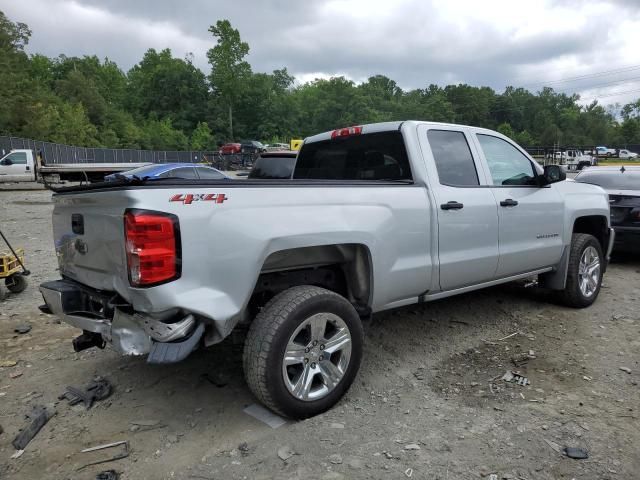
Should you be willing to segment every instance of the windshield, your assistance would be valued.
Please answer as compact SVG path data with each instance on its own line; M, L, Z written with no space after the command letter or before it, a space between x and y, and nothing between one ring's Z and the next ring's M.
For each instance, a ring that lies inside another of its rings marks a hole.
M594 184L600 186L605 189L632 190L640 190L640 170L631 171L627 170L623 172L619 171L601 171L589 169L580 173L574 180L578 182Z

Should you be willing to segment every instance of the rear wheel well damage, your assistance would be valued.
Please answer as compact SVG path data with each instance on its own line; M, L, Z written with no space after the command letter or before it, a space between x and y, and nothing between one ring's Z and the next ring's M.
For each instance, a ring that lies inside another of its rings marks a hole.
M360 315L369 315L372 290L372 270L369 250L366 246L359 244L335 244L329 245L297 248L275 252L268 256L263 265L250 300L248 308L249 320L255 316L261 307L277 294L292 287L300 285L312 285L322 287L340 294L353 304Z
M590 215L576 218L573 225L572 234L581 233L593 235L599 242L603 252L607 252L609 240L609 230L607 218L601 215ZM565 249L558 267L555 271L540 275L539 282L542 287L558 290L562 290L565 288L568 268L569 254L570 246ZM606 269L607 262L605 261L604 268Z

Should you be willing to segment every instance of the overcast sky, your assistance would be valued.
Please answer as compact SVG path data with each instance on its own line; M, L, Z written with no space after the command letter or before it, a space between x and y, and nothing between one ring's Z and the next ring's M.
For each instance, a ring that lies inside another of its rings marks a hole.
M374 74L384 74L395 80L404 88L424 87L430 84L468 83L474 85L487 85L499 90L510 84L536 90L545 82L560 91L581 93L586 100L598 97L601 103L625 102L640 97L640 0L347 0L183 0L179 2L168 0L3 0L0 6L12 20L27 23L33 31L29 52L56 56L62 53L68 56L95 54L116 61L125 71L138 62L147 48L171 48L175 56L183 57L191 51L196 65L208 73L206 50L215 44L207 28L219 19L229 19L250 47L249 61L255 71L270 71L285 66L300 82L339 74L359 82ZM578 80L559 82L553 80L587 76Z

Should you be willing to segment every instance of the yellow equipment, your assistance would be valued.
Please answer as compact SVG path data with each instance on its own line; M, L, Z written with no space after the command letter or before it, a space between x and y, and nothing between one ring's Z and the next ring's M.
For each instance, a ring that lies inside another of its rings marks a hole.
M4 282L7 289L13 293L19 293L25 290L27 286L27 281L26 277L30 272L24 266L24 250L20 248L14 250L10 245L1 231L0 234L10 248L11 252L0 252L0 279L4 278ZM4 298L6 294L4 290L0 286L0 301Z
M290 149L292 150L299 151L304 141L303 139L292 139L290 142Z

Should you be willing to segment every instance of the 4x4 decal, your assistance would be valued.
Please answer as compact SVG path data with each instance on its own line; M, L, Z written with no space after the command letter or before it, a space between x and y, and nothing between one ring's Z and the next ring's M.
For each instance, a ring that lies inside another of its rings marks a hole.
M213 202L219 205L229 198L224 194L176 194L171 196L169 200L171 202L180 202L186 205L189 205L193 203L198 201Z

